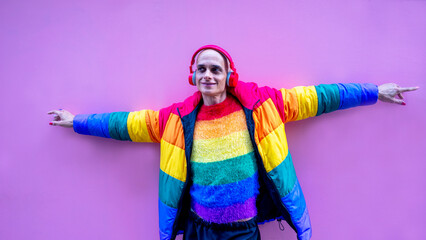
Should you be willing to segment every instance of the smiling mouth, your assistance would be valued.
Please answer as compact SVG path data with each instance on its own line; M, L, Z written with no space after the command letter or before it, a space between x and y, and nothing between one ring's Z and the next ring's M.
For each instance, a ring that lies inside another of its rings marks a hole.
M215 85L217 83L202 83L200 84L207 85Z

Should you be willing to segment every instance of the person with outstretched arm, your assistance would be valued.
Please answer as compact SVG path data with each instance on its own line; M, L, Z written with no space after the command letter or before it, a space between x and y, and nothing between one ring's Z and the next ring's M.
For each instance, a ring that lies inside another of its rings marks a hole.
M274 89L240 81L231 56L223 49L214 45L206 45L197 50L192 56L189 79L190 84L197 86L198 91L183 101L157 111L151 110L74 115L63 109L49 111L54 117L51 125L73 128L76 133L136 142L156 142L161 144L159 195L159 214L160 240L173 239L179 234L183 233L183 239L260 239L258 224L274 220L285 220L296 232L299 240L310 239L312 234L311 224L304 196L295 172L285 133L285 123L317 116L337 110L360 106L376 104L377 100L404 105L402 93L419 89L416 87L401 87L394 83L389 83L378 86L370 83L353 83L323 84L315 86L301 86L290 89ZM196 71L192 70L196 63Z

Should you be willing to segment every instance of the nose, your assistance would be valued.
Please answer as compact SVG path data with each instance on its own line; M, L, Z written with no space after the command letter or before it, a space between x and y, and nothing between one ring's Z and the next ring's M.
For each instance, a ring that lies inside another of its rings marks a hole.
M213 78L212 77L212 72L211 71L207 69L205 72L204 77L204 78L209 79Z

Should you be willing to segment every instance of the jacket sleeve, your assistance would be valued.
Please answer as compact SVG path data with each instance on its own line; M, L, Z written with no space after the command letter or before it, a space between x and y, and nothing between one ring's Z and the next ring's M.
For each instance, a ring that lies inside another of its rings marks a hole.
M301 120L310 117L318 116L324 113L328 113L336 110L345 109L358 106L371 105L376 103L378 98L378 86L370 83L344 83L346 84L339 83L337 84L322 84L315 86L309 86L307 87L301 86L290 89L280 89L279 92L281 93L283 102L283 114L286 122Z
M73 121L73 127L74 131L80 134L96 136L115 139L118 140L138 142L160 142L159 111L147 110L140 110L142 111L126 112L117 112L97 114L80 114L76 115Z

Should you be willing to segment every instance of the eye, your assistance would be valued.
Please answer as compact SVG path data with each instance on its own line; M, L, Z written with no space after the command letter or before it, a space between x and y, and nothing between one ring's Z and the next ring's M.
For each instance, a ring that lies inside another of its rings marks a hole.
M198 66L197 71L203 72L205 69L204 67L199 67Z
M219 71L219 69L215 67L210 70L214 73L218 73Z

